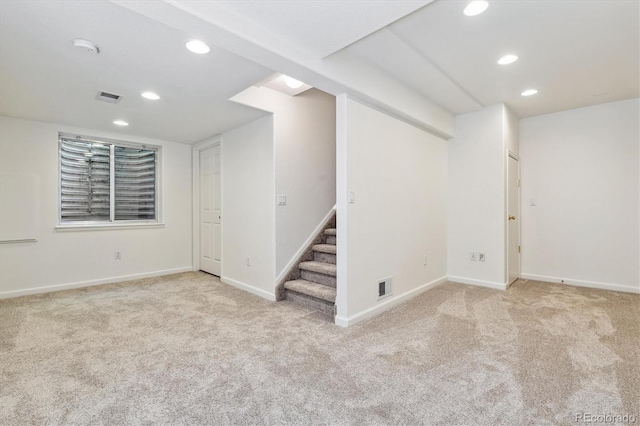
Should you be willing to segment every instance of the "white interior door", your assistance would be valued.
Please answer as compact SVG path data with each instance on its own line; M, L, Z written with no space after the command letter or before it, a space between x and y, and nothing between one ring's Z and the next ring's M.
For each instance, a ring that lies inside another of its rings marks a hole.
M508 166L508 239L508 281L510 285L520 277L520 216L519 207L520 203L519 190L519 161L515 158L509 155Z
M200 152L199 164L200 168L199 190L200 206L200 270L219 276L221 272L221 190L220 157L220 146L216 145Z

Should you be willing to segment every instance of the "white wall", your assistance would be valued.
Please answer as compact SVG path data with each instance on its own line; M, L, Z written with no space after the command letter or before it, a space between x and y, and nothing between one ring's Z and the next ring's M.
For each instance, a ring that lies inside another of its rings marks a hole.
M269 116L222 134L222 189L223 281L268 298L274 301L275 277L275 237L274 164L273 117ZM250 267L245 261L250 256Z
M12 118L2 116L0 120L0 172L4 174L22 173L36 175L38 184L37 243L0 244L0 298L54 290L191 270L191 147L187 145L92 130ZM117 229L90 231L59 232L55 230L58 219L58 132L152 144L162 146L162 185L164 228L147 229ZM115 260L115 250L122 251L122 260Z
M294 97L266 88L251 87L233 98L234 101L274 113L274 133L275 193L287 195L287 206L276 205L276 275L286 273L292 261L296 261L298 252L336 203L336 122L335 97L313 88Z
M628 100L529 118L521 120L522 190L522 269L525 277L549 281L564 281L569 283L640 292L639 251L639 190L640 182L639 167L640 115L638 99ZM530 206L530 199L536 199L537 206Z
M276 194L287 194L287 205L276 207L276 274L285 273L288 265L304 243L336 204L336 118L335 97L315 89L312 89L292 98L275 112L275 152Z
M447 142L409 124L341 95L338 99L337 123L338 127L338 276L337 324L348 325L367 318L446 279ZM393 296L378 301L378 280L393 276ZM355 193L355 203L348 203L347 195L350 190ZM429 260L427 265L422 264L425 254Z
M505 188L506 176L505 163L507 142L516 150L518 138L506 137L506 131L514 132L514 120L506 121L508 114L503 104L486 107L478 112L456 116L456 136L448 141L449 177L448 210L448 274L453 281L499 288L506 288L505 267L506 239L505 214L506 202ZM484 252L486 258L484 262L470 261L470 252Z

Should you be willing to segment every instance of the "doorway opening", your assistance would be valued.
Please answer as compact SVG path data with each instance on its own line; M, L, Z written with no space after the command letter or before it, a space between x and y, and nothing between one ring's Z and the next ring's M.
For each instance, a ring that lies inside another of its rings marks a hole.
M194 200L197 200L197 207L194 211L194 224L197 228L194 233L198 240L194 242L193 252L194 260L194 269L203 271L219 277L221 276L222 249L222 214L221 159L220 140L218 138L204 142L194 148L193 161L198 166L194 168L194 185Z
M507 195L507 212L508 216L507 225L507 285L511 285L515 281L520 278L520 264L521 251L520 236L520 181L519 158L514 154L509 152L508 160L507 179L508 184Z

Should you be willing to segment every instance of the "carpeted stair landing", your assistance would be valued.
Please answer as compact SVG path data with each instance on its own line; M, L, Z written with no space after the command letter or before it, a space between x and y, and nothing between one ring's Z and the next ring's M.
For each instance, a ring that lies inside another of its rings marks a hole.
M335 315L335 307L337 276L336 258L337 254L335 218L327 226L316 240L317 244L312 245L311 249L301 259L296 268L289 276L289 280L284 283L284 299L318 310L332 317Z

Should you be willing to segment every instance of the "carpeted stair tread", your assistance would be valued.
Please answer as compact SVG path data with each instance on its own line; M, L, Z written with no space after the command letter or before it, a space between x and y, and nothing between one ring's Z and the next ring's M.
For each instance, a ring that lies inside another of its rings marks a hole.
M299 264L299 268L305 270L319 273L333 276L337 276L337 265L333 264L326 263L314 261L309 261L305 262L302 262Z
M336 289L334 288L304 280L295 280L291 281L287 281L284 285L285 289L293 291L324 300L331 303L334 303L336 298Z
M337 252L337 247L336 245L326 244L317 244L312 247L313 251L324 253L332 254L336 254Z
M279 284L279 297L297 304L302 305L323 313L332 317L336 315L335 307L337 280L337 250L336 243L337 237L335 217L335 212L333 218L324 225L324 229L318 232L314 237L314 242L305 248L305 253L298 258L297 268L292 268L283 284Z

